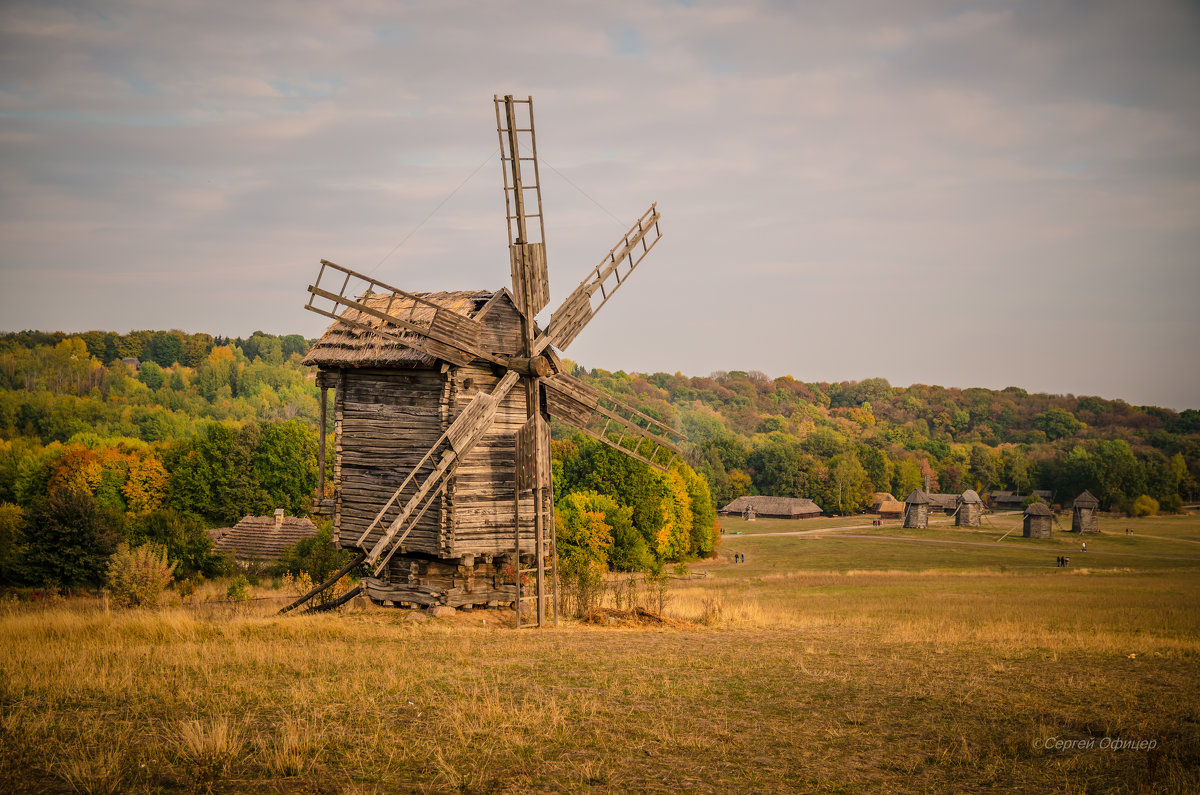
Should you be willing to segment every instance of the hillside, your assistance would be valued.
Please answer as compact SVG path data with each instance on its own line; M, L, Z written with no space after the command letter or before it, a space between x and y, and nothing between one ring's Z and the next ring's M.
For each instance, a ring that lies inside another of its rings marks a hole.
M574 374L685 431L691 443L690 461L708 480L718 505L743 493L812 498L828 512L847 513L867 506L874 491L888 491L902 498L930 475L934 491L1050 490L1060 502L1089 488L1106 510L1132 511L1138 496L1147 495L1169 512L1196 498L1200 479L1200 410L1177 411L1090 396L1032 394L1014 386L1001 390L916 385L895 388L883 379L836 383L805 383L788 376L772 379L759 372L721 371L704 378L662 373L647 375L576 368Z
M865 507L876 490L902 496L930 477L935 491L1048 489L1061 502L1089 488L1106 510L1176 510L1200 492L1200 413L1129 404L1092 396L1031 394L1013 386L1002 390L929 386L894 387L882 379L835 383L810 383L753 372L720 372L701 377L588 370L568 362L576 375L688 434L688 462L707 480L714 506L745 493L810 497L829 513L849 513ZM315 487L316 387L300 361L308 343L297 335L279 337L258 332L243 340L172 331L137 331L126 335L96 331L79 334L20 332L0 336L0 501L27 506L57 478L93 478L92 492L108 494L121 511L146 495L129 496L129 472L153 459L158 505L194 514L213 525L280 504L301 513ZM557 444L561 497L576 489L603 489L565 459L591 454L586 444ZM60 466L68 449L77 451L70 472ZM570 428L557 428L556 439L569 441ZM123 358L138 358L140 370L122 363Z

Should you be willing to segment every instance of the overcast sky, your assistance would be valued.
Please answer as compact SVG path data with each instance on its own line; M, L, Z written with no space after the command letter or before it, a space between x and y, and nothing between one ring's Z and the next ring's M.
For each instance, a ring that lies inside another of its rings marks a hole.
M653 200L662 212L663 241L565 354L587 366L642 371L760 370L810 381L886 377L894 384L927 383L1097 395L1181 408L1200 407L1200 12L1196 2L759 2L457 3L453 2L4 2L0 13L0 328L59 330L173 328L235 336L256 330L317 336L323 319L301 308L322 257L411 290L499 288L509 279L493 94L534 95L547 231L553 309Z

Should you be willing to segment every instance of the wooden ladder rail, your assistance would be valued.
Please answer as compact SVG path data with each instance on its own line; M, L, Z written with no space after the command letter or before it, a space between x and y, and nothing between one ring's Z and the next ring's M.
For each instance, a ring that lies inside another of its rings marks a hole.
M480 393L443 433L399 487L358 540L357 545L362 546L390 508L400 496L415 480L420 471L439 450L443 450L439 462L405 503L399 514L390 522L381 537L367 554L366 562L374 568L374 576L378 576L398 545L412 531L444 486L446 477L458 460L459 456L469 451L490 425L495 412L495 407L519 380L519 374L509 370L489 393ZM400 538L393 543L393 539L418 508L420 512L408 522ZM390 545L392 550L383 561L379 560Z

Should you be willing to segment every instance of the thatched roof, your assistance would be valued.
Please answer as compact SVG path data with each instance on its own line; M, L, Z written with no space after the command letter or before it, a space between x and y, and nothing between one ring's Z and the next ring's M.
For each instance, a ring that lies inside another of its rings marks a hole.
M811 499L803 498L793 498L766 496L743 496L737 498L719 510L724 514L741 514L749 507L753 508L756 514L763 516L780 516L790 518L794 517L818 515L823 511Z
M1086 490L1074 500L1073 507L1094 508L1098 507L1099 500L1088 491Z
M936 493L927 494L929 504L941 510L952 510L956 508L958 503L959 495L955 494Z
M436 364L435 358L398 343L385 339L376 333L335 321L315 344L303 361L305 365L332 367L376 367L431 368ZM436 310L410 299L393 300L389 311L388 304L392 294L365 294L356 299L372 308L420 326L428 327ZM473 318L493 296L494 291L466 291L418 293L413 294L447 309ZM347 319L377 329L382 321L371 315L352 308L347 308L340 314Z
M1052 516L1053 514L1049 507L1045 503L1039 502L1034 502L1025 508L1025 516Z
M978 494L978 493L971 489L964 491L960 498L963 503L972 504L981 504L982 500Z
M246 516L214 544L215 550L233 553L236 558L246 560L277 560L285 549L303 539L317 536L318 529L309 518L295 517L283 517L278 525L275 516Z
M905 501L908 504L929 504L930 502L929 496L923 491L919 489L916 489L909 494Z
M896 499L892 494L884 492L877 492L872 496L871 512L881 514L897 514L902 513L904 504Z
M230 532L233 529L229 527L223 527L219 528L212 528L205 531L214 544L214 545Z

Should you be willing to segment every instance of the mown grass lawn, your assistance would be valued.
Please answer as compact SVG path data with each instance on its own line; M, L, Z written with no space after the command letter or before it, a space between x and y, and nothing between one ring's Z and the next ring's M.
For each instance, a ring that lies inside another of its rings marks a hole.
M1055 569L1053 558L1079 543L1078 537L994 541L1000 533L939 528L901 533L894 526L805 536L725 536L719 559L691 564L693 578L673 581L665 624L563 625L553 629L513 631L498 610L418 623L399 610L364 608L337 615L273 618L268 610L186 605L154 612L108 612L91 599L45 606L9 605L0 613L0 787L12 791L270 791L375 792L672 791L961 792L965 791L1194 792L1200 787L1200 527L1194 517L1133 521L1134 537L1110 533L1088 539L1089 553L1071 552L1072 569ZM747 556L744 565L728 561L735 550Z

